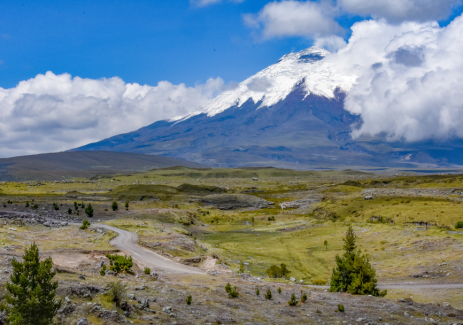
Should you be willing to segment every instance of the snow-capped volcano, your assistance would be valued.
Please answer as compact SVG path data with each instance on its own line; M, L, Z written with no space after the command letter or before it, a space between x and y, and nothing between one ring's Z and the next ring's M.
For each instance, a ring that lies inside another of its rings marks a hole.
M463 141L446 144L436 143L409 144L405 143L390 143L380 136L373 138L363 137L354 141L351 137L352 127L362 123L361 117L344 110L344 99L356 80L356 76L341 74L330 60L330 52L313 47L302 51L285 55L276 63L240 83L237 88L223 93L214 99L200 112L167 121L159 121L138 130L84 146L75 150L99 150L144 153L173 157L215 167L264 166L304 169L317 167L364 166L408 166L415 162L435 164L463 164Z
M272 106L284 99L298 86L302 83L306 96L310 94L331 98L335 98L335 90L338 89L344 92L349 91L355 81L355 77L342 75L335 70L332 64L323 59L331 52L316 47L312 47L301 51L285 55L275 64L270 66L251 77L240 83L237 88L223 93L214 99L205 107L204 111L209 116L213 116L235 105L240 107L251 98L255 104L261 102L258 108Z

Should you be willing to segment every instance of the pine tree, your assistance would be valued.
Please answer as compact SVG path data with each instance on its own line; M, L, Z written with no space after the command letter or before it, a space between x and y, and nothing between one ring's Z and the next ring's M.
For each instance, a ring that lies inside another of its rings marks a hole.
M46 325L51 324L53 319L61 305L61 302L55 300L56 291L58 287L58 281L53 282L52 279L56 275L56 271L52 271L53 266L53 262L50 257L43 261L39 261L39 250L34 242L28 250L26 247L22 263L13 258L12 263L13 269L13 273L10 277L11 282L6 284L6 288L8 292L5 297L6 301L9 305L6 309L7 319L7 324L22 325Z
M356 243L357 237L354 232L352 226L350 225L346 233L344 248L345 252L342 256L336 255L336 266L333 270L330 285L331 286L330 291L335 292L347 292L354 294L380 296L384 296L388 293L386 290L380 291L376 286L377 283L376 274L370 263L367 255L362 254L360 250L356 250Z
M92 205L89 203L87 207L84 209L86 210L84 210L86 214L89 218L93 217L94 211Z
M111 207L113 211L117 211L118 209L118 203L115 201L113 202Z

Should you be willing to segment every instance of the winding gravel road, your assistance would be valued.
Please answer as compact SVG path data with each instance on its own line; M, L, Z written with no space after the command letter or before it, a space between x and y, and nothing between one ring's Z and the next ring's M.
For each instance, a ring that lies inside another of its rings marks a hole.
M158 271L173 274L206 274L203 270L178 263L154 252L138 245L138 234L103 224L92 224L93 227L105 228L118 234L119 235L110 241L111 245L119 249L128 255L132 256L133 259L141 268L148 267L153 271Z

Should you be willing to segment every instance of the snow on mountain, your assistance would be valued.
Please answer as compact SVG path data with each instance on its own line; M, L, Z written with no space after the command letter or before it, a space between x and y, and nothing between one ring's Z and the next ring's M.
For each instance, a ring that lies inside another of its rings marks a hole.
M203 112L209 116L213 116L220 113L229 108L236 105L240 107L251 98L256 103L262 101L259 108L271 106L286 98L296 86L303 82L306 89L306 95L312 94L329 98L334 98L335 89L338 88L345 92L349 91L355 81L355 77L343 75L336 71L331 63L323 59L331 53L323 49L312 47L301 51L285 55L275 64L270 66L244 81L235 89L223 93L211 101L205 108Z

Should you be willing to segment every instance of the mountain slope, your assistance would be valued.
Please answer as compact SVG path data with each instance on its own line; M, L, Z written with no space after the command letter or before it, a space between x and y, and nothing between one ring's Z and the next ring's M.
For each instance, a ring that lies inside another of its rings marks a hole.
M108 174L138 172L158 168L163 168L177 166L184 166L194 168L202 167L201 165L182 160L172 158L130 153L125 153L101 151L83 152L80 151L76 152L69 152L53 153L0 159L0 180L4 181L21 180L59 180L77 177L90 177L99 174Z
M118 135L102 141L84 146L74 150L102 150L151 154L180 158L214 167L267 166L302 169L318 167L363 166L408 166L412 163L423 163L433 167L439 165L463 164L463 142L457 141L443 143L388 143L382 136L352 140L349 133L354 125L362 123L361 118L344 110L343 105L345 95L355 81L353 77L340 75L324 58L329 52L316 48L311 48L300 52L286 55L273 65L242 82L237 88L223 93L209 103L204 110L178 119L157 122L130 133Z

